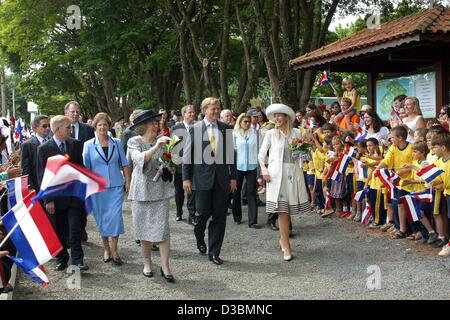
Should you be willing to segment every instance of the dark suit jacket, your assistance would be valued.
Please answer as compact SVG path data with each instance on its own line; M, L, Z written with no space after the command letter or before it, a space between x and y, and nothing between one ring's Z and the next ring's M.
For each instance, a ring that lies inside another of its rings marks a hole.
M84 123L79 122L79 129L78 138L77 140L81 141L84 146L84 144L85 142L95 137L95 129L91 126Z
M205 191L215 189L223 191L230 191L230 179L237 180L237 169L235 159L236 159L233 145L232 128L222 122L218 122L219 137L216 143L217 149L215 156L213 158L209 157L210 151L210 142L208 138L207 129L204 121L200 121L190 127L188 139L186 142L183 159L183 166L182 170L183 180L192 180L192 190ZM218 185L213 185L216 180ZM206 158L202 155L208 154Z
M123 132L121 140L122 144L124 148L125 154L127 153L127 144L129 139L137 135L136 133L128 128L126 128Z
M50 139L50 140L40 145L37 149L37 169L39 185L43 182L42 181L48 157L55 156L55 155L62 154L59 148L54 139ZM70 207L74 207L84 209L84 201L83 201L76 197L69 197L65 196L63 197L51 198L49 197L44 199L44 203L47 203L51 201L55 201L55 210L64 210ZM69 138L66 142L67 153L70 157L70 161L78 165L83 166L83 162L82 153L83 146L81 142L75 139Z
M37 191L38 193L40 185L38 178L37 167L37 149L40 143L35 135L21 145L21 166L23 171L23 175L28 175L28 182L29 186Z
M189 132L187 131L185 126L183 122L182 122L175 125L171 128L171 138L173 135L177 135L180 139L181 140L177 145L175 149L175 152L181 157L183 157L183 149L185 144L188 139ZM182 165L178 165L176 169L176 174L182 174Z

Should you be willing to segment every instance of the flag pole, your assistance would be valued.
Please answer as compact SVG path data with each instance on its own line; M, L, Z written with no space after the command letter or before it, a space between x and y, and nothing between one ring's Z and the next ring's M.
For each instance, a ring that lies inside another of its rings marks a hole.
M0 250L9 238L12 234L17 228L22 220L28 215L24 214L21 218L14 226L2 241L0 244ZM28 213L30 210L34 205L32 202L31 204L27 209Z

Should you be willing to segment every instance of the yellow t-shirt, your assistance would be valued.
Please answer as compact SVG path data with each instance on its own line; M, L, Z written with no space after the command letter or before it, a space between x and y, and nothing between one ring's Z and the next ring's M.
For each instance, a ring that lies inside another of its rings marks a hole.
M440 175L437 179L441 180L443 184L443 192L445 196L450 195L450 159L447 159L447 161L442 160L444 159L439 158L435 163L435 165L445 171L444 172L444 173Z
M397 171L407 165L413 163L412 148L412 143L408 143L406 147L402 151L397 147L393 145L389 148L385 157L382 162L390 169L394 169ZM399 174L401 180L412 180L412 173L411 171L408 173ZM401 187L401 189L409 192L413 191L413 185L409 185Z
M324 149L322 153L319 149L316 149L313 154L312 157L315 171L316 179L323 179L323 173L325 161L327 155L327 151L325 150Z
M307 165L307 174L311 175L315 174L314 162L312 160L308 162Z
M426 161L430 164L434 164L438 159L438 157L430 151L427 156Z
M416 170L412 170L412 180L419 181L421 181L421 184L415 184L411 185L413 189L414 192L421 192L425 191L426 188L429 188L429 185L422 179L417 175L417 171ZM415 166L417 166L419 168L423 168L430 164L427 160L423 161L420 163L416 160L414 160L412 164Z
M343 93L343 97L350 98L348 99L352 100L353 96L356 95L356 100L354 105L353 106L355 110L359 113L359 112L361 109L361 102L360 97L356 90L357 89L352 89L352 91L348 92L345 90Z

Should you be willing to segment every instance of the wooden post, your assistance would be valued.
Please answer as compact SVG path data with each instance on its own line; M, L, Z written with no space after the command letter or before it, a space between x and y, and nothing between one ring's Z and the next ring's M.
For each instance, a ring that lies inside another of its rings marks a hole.
M375 111L377 110L376 101L376 82L378 75L377 73L371 72L367 74L367 102Z
M449 104L450 76L450 65L442 60L436 63L436 116L439 114L440 110L443 105Z

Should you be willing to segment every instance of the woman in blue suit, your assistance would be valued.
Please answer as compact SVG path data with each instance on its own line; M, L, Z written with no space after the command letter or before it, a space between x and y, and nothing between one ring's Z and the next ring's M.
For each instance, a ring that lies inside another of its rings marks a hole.
M124 234L124 227L122 215L122 207L124 196L124 188L127 193L130 185L128 170L128 163L120 140L113 138L108 135L109 130L112 124L110 117L105 113L98 113L93 120L93 125L96 131L96 137L84 143L83 156L85 167L90 169L96 172L108 180L109 184L104 192L94 194L92 197L93 207L93 214L100 232L103 241L104 251L103 261L106 263L112 261L116 265L121 265L122 262L118 253L118 245L119 235ZM111 237L111 247L109 239Z

